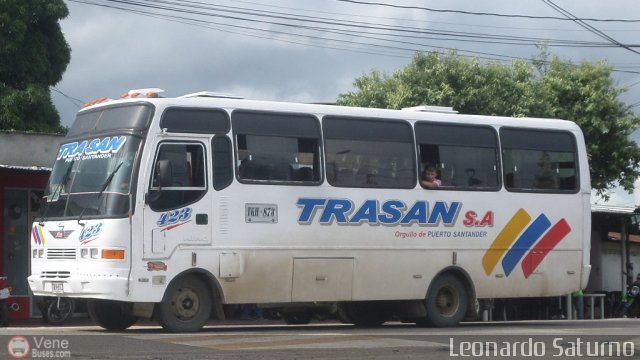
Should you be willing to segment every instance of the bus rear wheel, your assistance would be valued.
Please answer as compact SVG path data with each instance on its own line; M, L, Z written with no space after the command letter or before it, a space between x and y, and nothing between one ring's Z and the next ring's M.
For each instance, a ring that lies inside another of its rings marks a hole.
M96 324L105 329L114 331L118 331L127 329L137 321L137 317L130 315L127 309L126 303L117 301L103 300L91 300L87 302L88 312L91 318Z
M426 300L426 308L427 314L426 323L433 326L440 327L449 327L457 325L464 317L466 313L468 304L467 292L463 283L455 276L451 274L445 274L435 279L430 286L429 293Z
M207 285L201 280L193 276L189 276L184 278L175 280L167 289L162 302L157 305L157 313L159 322L164 329L170 332L195 332L200 330L206 323L211 315L212 307L212 295Z

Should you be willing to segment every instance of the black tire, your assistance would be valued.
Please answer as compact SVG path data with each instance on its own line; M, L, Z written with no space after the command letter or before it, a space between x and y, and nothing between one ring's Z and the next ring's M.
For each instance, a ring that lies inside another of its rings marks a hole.
M53 325L60 325L67 321L67 320L71 318L75 310L75 303L73 299L65 297L60 297L51 299L47 306L43 315L46 323Z
M107 300L91 300L87 302L87 310L92 320L98 325L105 329L113 331L119 331L127 329L136 322L138 318L129 314L128 304L123 302Z
M383 302L369 301L360 301L358 302L345 302L338 305L338 316L341 321L345 323L351 323L357 326L370 327L379 326L390 318L391 313L388 307Z
M9 312L8 305L0 300L0 327L5 327L9 326Z
M291 325L302 325L309 324L311 320L311 315L305 312L286 312L288 313L283 313L282 316L286 324Z
M457 325L464 317L467 311L468 302L467 293L465 286L456 276L449 274L445 274L435 279L431 284L426 301L426 307L427 315L426 322L420 325L429 325L437 327L449 327Z
M167 331L176 333L189 332L197 332L204 326L211 316L213 301L211 291L207 285L201 280L195 277L189 276L183 278L174 280L167 289L161 303L157 304L156 309L156 315L161 326Z

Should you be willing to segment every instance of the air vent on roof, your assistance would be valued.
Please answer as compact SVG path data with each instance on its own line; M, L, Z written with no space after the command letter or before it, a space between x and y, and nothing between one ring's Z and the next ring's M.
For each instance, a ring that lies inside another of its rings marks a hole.
M235 95L222 93L212 92L206 91L202 91L200 92L199 92L188 94L181 96L181 98L185 98L204 97L219 98L238 99L243 99L243 98Z
M446 113L453 114L457 114L458 112L451 107L435 106L429 106L421 105L423 106L419 106L403 108L400 110L406 111L425 112Z

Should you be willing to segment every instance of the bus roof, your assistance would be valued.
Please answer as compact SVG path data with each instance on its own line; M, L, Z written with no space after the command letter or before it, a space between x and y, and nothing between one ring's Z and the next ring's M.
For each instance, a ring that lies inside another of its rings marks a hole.
M510 126L552 128L557 129L571 130L580 129L573 121L549 118L513 117L482 115L460 114L451 108L422 105L401 110L342 106L333 104L315 103L303 103L244 99L237 96L203 91L178 97L140 97L115 100L109 99L83 108L80 112L97 109L101 107L119 104L146 102L152 104L161 111L169 107L189 107L218 108L230 111L237 109L280 112L313 114L319 117L331 115L406 120L411 122L418 121L443 121L466 124L490 124L498 126Z

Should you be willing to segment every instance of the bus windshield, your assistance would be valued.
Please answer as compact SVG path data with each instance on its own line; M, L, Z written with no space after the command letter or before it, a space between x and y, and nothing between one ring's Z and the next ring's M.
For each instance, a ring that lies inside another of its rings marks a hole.
M45 194L46 204L41 218L67 218L99 216L104 217L127 216L129 209L129 197L133 165L140 143L140 138L128 135L115 135L89 138L68 143L61 145Z

